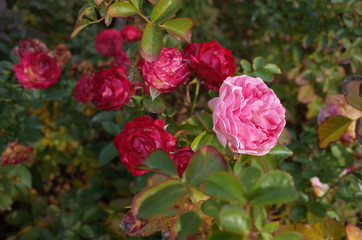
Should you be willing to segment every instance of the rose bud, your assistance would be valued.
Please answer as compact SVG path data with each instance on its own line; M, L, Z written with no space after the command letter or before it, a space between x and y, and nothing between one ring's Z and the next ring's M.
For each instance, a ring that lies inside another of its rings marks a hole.
M50 55L55 58L55 59L60 67L61 67L68 63L72 57L72 56L71 52L69 48L63 44L58 44L55 50L51 51Z
M13 50L13 53L20 59L23 57L24 53L29 52L48 54L49 52L49 50L45 44L38 39L34 38L29 38L22 40L17 43L17 47Z
M87 74L83 74L78 80L74 88L73 95L75 100L79 102L85 103L91 100L92 100L93 96L92 91L92 76Z
M60 76L61 72L61 68L57 64L54 58L44 54L40 53L26 52L28 53L23 53L23 57L21 59L20 64L14 65L13 69L18 80L20 84L26 88L39 89L45 89L49 87L57 82Z
M134 93L134 89L129 80L124 69L122 68L113 68L111 69L106 69L100 72L95 73L94 77L92 79L92 87L91 94L93 95L91 101L98 107L104 110L113 110L117 109L121 107L130 100Z
M147 84L152 86L157 89L161 92L166 93L174 91L177 88L185 83L189 79L190 73L190 68L188 63L184 59L183 53L174 48L165 48L163 47L160 54L157 59L151 62L145 61L142 68L141 73L147 85Z
M336 94L334 95L328 96L326 100L327 106L321 108L318 117L317 121L318 125L322 124L322 123L326 118L331 116L340 115L345 116L353 120L355 120L362 116L362 111L356 109L347 103L343 94ZM356 122L353 121L346 130L343 134L340 139L343 144L347 145L357 140L355 133Z
M176 138L170 133L165 130L165 124L163 120L159 119L154 120L148 116L143 116L136 118L126 124L122 132L117 135L114 140L114 145L119 152L120 160L124 165L126 169L136 176L144 174L149 171L139 168L150 153L157 149L161 149L167 153L173 152L176 148Z
M188 165L189 162L194 153L188 145L187 147L179 149L172 154L171 157L176 167L178 176L181 177L182 177L183 174Z
M122 37L120 32L114 29L107 29L102 31L97 34L95 43L96 51L100 54L107 57L114 57L120 54L123 50L123 42Z
M122 36L126 41L130 42L134 42L138 41L141 37L142 36L142 32L139 29L132 25L126 25L121 31Z
M131 62L127 54L127 53L122 52L122 53L116 56L115 57L113 61L110 64L112 68L118 67L122 67L123 68L127 71L128 71L130 66Z
M11 142L2 154L0 158L2 162L2 166L13 165L19 164L29 160L31 153L32 155L33 147L31 146L25 146L17 142Z
M206 88L212 90L217 91L220 87L221 83L228 77L233 75L236 70L236 66L234 62L234 57L231 51L223 47L215 40L209 43L201 43L198 52L196 44L194 47L195 55L191 55L191 51L188 51L191 67L204 83Z
M214 108L213 115L213 129L216 133L217 137L224 147L228 143L229 148L234 152L253 155L263 155L269 152L277 143L278 138L282 131L285 125L285 108L281 105L280 101L273 91L259 78L254 78L245 75L241 76L229 77L223 82L219 91L219 97L210 100L209 105Z

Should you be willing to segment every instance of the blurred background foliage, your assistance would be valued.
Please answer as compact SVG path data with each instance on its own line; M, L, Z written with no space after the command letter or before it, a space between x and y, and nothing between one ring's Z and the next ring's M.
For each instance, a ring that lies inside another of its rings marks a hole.
M35 153L31 161L21 165L0 168L0 239L102 239L128 239L119 227L120 220L131 203L133 194L143 187L145 176L134 179L116 158L117 154L112 144L113 138L130 118L141 115L143 110L128 107L124 110L104 112L98 110L90 104L84 105L72 100L72 91L78 77L89 68L101 68L106 59L97 54L94 47L95 34L106 27L103 23L91 25L74 38L69 39L79 10L86 1L74 0L55 1L51 0L0 0L0 153L11 142L17 141L35 147ZM317 118L320 108L326 105L327 96L342 92L341 84L345 77L354 74L362 74L362 2L357 0L254 0L184 0L178 15L193 18L196 22L192 40L198 42L217 40L225 47L231 49L238 60L245 59L250 61L260 55L267 61L278 65L283 71L270 85L281 99L288 112L287 129L291 139L289 146L294 156L279 164L279 168L292 174L300 199L279 209L271 209L283 216L285 224L298 223L309 224L318 230L317 222L333 225L326 219L334 219L342 222L335 229L342 228L347 221L361 227L362 193L360 186L362 179L360 146L356 141L346 145L338 141L324 150L318 149ZM15 79L12 66L18 62L12 51L18 41L28 37L39 38L52 50L59 44L65 44L72 53L72 60L63 67L61 79L55 86L45 90L33 91L22 88ZM328 192L319 196L315 194L316 189L309 180L317 175L323 183L328 184ZM127 20L119 18L113 20L111 27L120 29ZM171 131L178 120L168 116ZM358 170L343 175L343 170L352 167ZM299 228L300 232L311 230ZM200 108L205 108L201 100ZM149 238L159 239L158 235Z

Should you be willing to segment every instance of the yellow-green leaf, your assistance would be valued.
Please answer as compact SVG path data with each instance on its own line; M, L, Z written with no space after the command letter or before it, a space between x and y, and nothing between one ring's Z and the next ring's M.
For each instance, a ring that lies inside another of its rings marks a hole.
M161 50L162 46L162 35L161 30L157 25L153 25L149 23L147 23L147 24L144 31L141 42L141 48L140 50L141 54L146 61L151 61L155 60L158 56Z
M127 1L123 1L125 2L118 2L111 5L108 10L108 15L112 16L113 17L124 17L132 15L136 13L137 13L137 11L135 7L129 2Z
M165 30L171 34L178 35L176 36L180 37L186 41L189 42L191 41L192 29L194 25L194 23L192 19L188 18L176 18L178 19L173 19L166 22L162 25L159 26L165 29Z
M353 121L349 118L344 116L337 115L335 116L331 116L325 119L322 123L318 128L318 133L319 145L322 149L323 148L327 147L329 143L339 140L342 135L344 132L352 122Z
M182 1L180 0L159 0L153 9L150 17L152 22L155 23L160 23L174 16L177 11L181 6L182 5Z

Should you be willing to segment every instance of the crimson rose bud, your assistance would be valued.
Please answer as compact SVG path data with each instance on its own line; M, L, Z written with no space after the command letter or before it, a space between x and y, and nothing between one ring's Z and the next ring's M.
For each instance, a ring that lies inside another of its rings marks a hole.
M141 169L137 166L141 165L151 152L157 149L162 149L168 154L176 149L176 138L170 133L165 130L165 124L163 120L159 119L154 120L148 116L141 116L126 124L122 132L117 135L114 140L114 145L119 152L120 160L124 165L126 169L136 176L148 172L148 170Z
M233 75L236 70L236 66L234 62L234 57L229 49L223 47L215 40L209 43L201 43L199 49L194 49L195 55L190 54L190 59L191 67L204 83L206 88L212 90L217 91L220 87L221 83L228 77ZM194 48L198 47L195 44Z
M93 95L91 91L92 89L92 76L87 74L83 74L78 80L74 88L74 92L73 93L74 99L79 102L85 103L89 101L93 98Z
M142 36L142 32L139 29L132 25L126 25L121 31L122 36L126 41L130 42L134 42L138 41L141 37Z
M123 48L123 42L122 37L120 32L114 29L107 29L102 31L97 34L95 43L96 51L100 54L107 57L117 56L118 55L122 52Z
M91 94L93 95L91 101L98 107L104 110L114 110L119 108L129 101L134 92L133 86L131 85L129 80L123 68L113 68L111 69L106 69L102 71L95 74L92 80L92 87Z
M20 59L23 57L24 53L29 52L48 54L49 52L49 50L45 44L38 39L34 38L29 38L22 40L17 43L17 47L13 50L14 54Z
M55 59L47 55L40 53L27 52L23 54L20 63L13 66L13 69L18 80L20 84L26 88L41 89L45 89L56 83L61 73L61 68L57 64Z
M187 167L190 160L193 155L193 151L191 150L189 146L187 146L187 147L179 149L172 154L171 157L175 165L177 170L177 174L178 174L181 178L184 172Z
M184 59L183 53L174 48L165 48L163 47L160 54L157 59L151 62L145 61L142 68L141 73L147 85L151 85L157 89L161 92L165 93L173 91L178 87L185 83L189 79L190 73L190 68L188 63Z
M19 164L29 160L31 153L32 155L33 147L31 146L25 146L17 142L11 142L2 154L0 158L2 162L2 166L13 165Z

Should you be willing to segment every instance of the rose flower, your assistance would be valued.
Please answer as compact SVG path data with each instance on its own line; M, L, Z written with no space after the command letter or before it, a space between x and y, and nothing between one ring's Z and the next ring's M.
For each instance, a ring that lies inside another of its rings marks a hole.
M187 147L186 147L179 149L172 154L171 157L176 167L178 176L181 177L186 169L194 153L188 145Z
M73 95L75 100L79 102L85 103L89 101L93 98L93 95L91 91L92 89L92 76L87 74L83 74L78 80L74 88Z
M282 131L285 125L285 108L281 105L280 101L272 90L259 78L254 78L244 75L242 76L228 77L221 86L219 93L219 97L210 100L209 105L214 108L213 117L214 130L221 144L224 146L228 143L229 148L234 152L253 155L263 155L270 151L277 143L278 138Z
M114 29L107 29L98 33L96 37L95 46L97 52L102 55L108 57L116 56L120 54L122 52L123 48L123 40L120 31L118 31Z
M17 142L11 142L7 147L3 153L2 153L0 158L2 163L2 166L13 165L19 164L29 160L30 156L31 155L33 151L33 147L31 146L25 146Z
M17 47L13 50L14 54L20 59L23 57L24 53L29 52L48 54L49 52L49 50L45 44L38 39L34 38L26 38L28 39L21 40L17 43Z
M142 36L142 32L139 29L132 25L126 25L121 31L122 36L126 41L130 42L134 42L138 41L141 37Z
M164 130L165 124L163 120L159 119L153 120L151 117L145 116L136 118L126 124L122 132L117 135L114 140L114 145L119 152L120 160L124 165L126 169L134 175L141 175L149 171L138 168L138 165L141 165L151 152L157 149L162 149L168 154L176 149L176 138L170 133Z
M56 83L61 73L61 68L57 64L54 58L44 54L40 53L27 52L23 54L20 63L13 66L14 71L17 78L20 84L26 88L41 89L45 89Z

